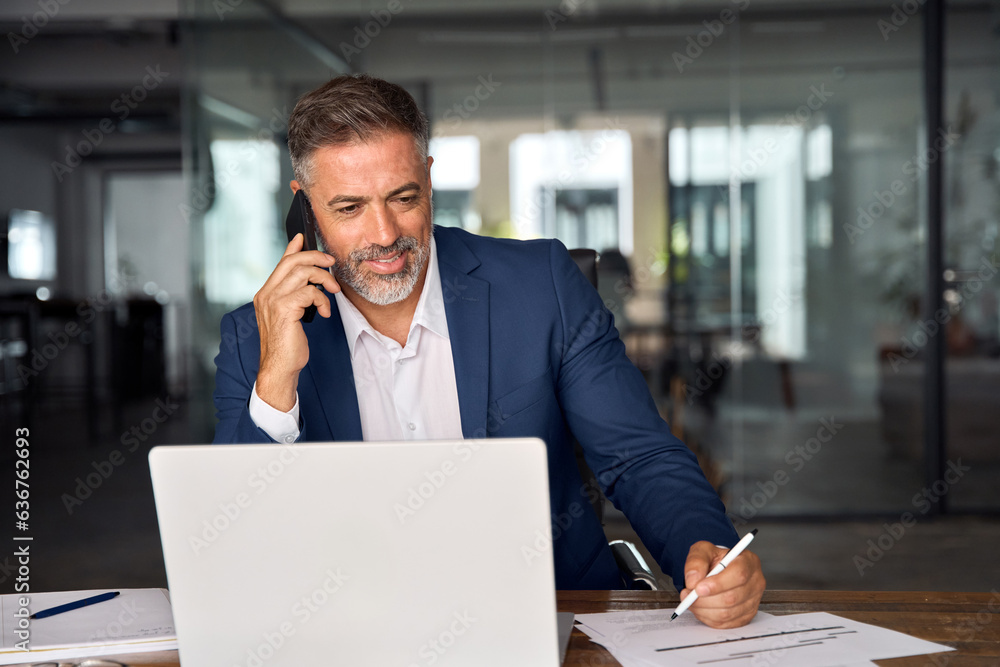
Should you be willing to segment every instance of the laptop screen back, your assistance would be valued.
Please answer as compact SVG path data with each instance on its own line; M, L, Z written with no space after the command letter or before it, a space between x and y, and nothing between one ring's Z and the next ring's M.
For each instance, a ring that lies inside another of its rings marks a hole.
M423 666L558 665L555 604L545 444L536 438L478 441L157 447L150 453L152 479L182 663L186 667L270 667L318 664Z

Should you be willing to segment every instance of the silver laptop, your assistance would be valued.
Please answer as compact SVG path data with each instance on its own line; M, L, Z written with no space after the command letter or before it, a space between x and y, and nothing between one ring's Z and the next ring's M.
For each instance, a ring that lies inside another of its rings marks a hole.
M484 441L156 447L150 453L151 474L175 622L183 667L306 667L311 665L488 666L552 667L559 664L545 443L537 439L497 439Z

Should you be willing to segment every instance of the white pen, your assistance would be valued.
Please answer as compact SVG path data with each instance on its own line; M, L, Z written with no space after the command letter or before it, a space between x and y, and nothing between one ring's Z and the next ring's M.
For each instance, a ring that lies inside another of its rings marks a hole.
M757 532L757 528L753 530L745 535L734 547L729 550L723 558L708 574L706 578L719 574L736 558L744 551L753 539ZM680 603L671 617L671 621L675 619L692 605L699 597L696 591L692 590L692 592Z

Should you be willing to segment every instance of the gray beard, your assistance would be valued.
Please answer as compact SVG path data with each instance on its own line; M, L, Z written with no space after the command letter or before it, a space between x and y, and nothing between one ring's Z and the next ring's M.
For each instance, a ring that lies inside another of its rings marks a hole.
M364 299L372 304L383 306L400 302L407 298L412 292L423 268L429 259L429 243L422 247L414 237L400 237L390 247L372 246L354 251L345 259L335 256L336 262L333 268L334 275L339 282L348 286ZM394 255L402 251L407 251L407 260L403 269L395 274L384 275L363 271L362 266L364 261L388 255Z

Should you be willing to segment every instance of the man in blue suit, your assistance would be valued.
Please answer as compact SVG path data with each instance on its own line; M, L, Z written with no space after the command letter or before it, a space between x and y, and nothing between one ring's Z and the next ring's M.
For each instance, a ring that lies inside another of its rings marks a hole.
M228 443L512 437L535 436L547 442L553 527L552 545L558 589L621 588L621 579L575 463L573 444L576 439L608 498L627 515L646 546L686 596L696 587L700 597L690 610L715 628L744 625L755 613L765 585L758 558L747 550L720 575L705 577L738 538L719 499L705 479L693 455L660 418L642 376L629 361L606 307L559 242L488 239L432 224L428 122L409 94L396 85L363 75L340 77L301 98L289 120L289 145L295 176L291 190L306 192L324 251L303 249L303 235L296 236L254 301L223 318L215 398L219 419L215 441ZM299 320L311 305L321 317L305 325Z

